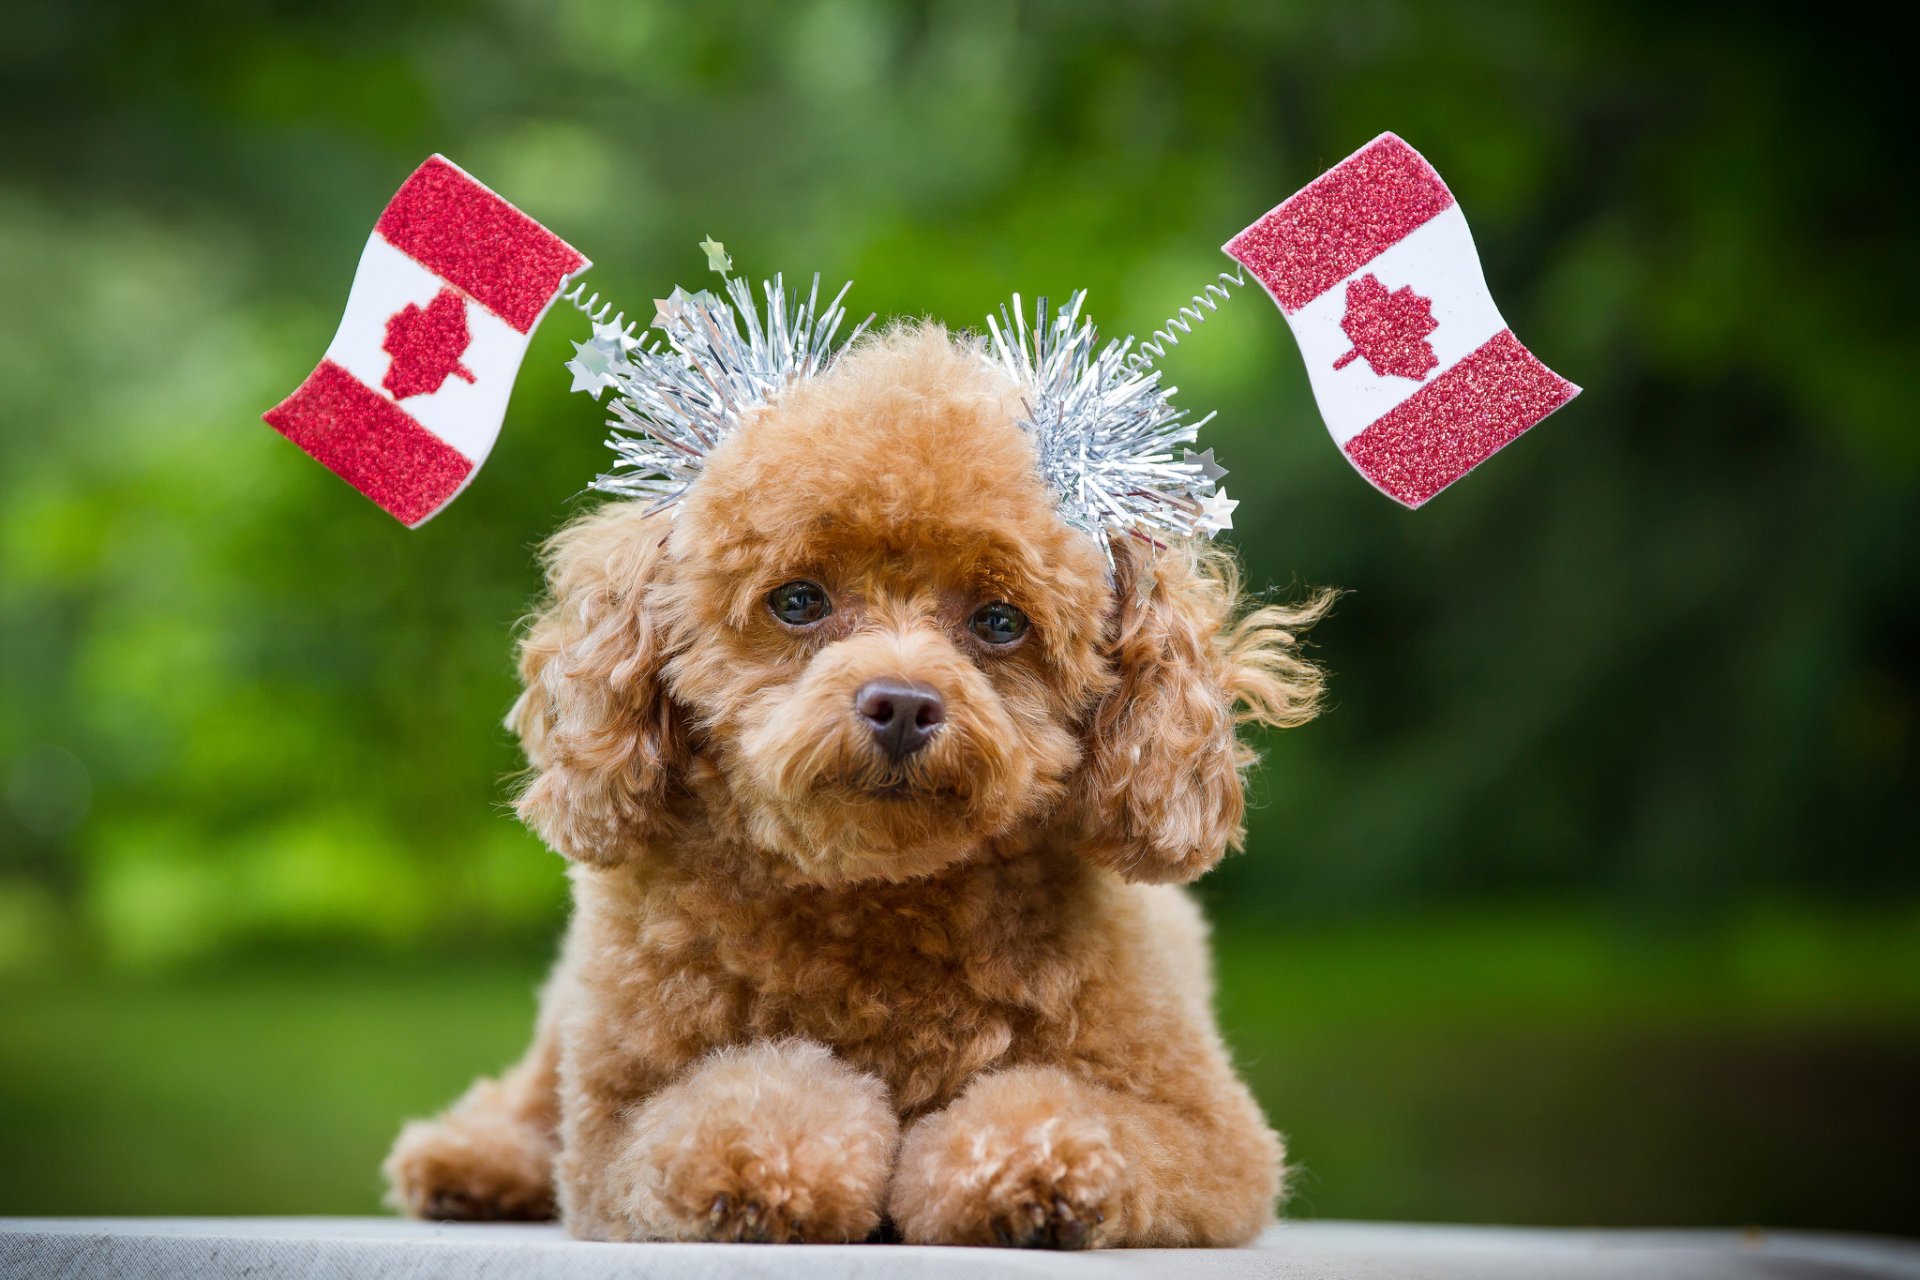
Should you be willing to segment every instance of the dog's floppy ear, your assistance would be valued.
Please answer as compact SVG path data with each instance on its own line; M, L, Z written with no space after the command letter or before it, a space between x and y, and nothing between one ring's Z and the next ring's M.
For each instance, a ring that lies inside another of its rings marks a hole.
M1243 772L1256 755L1235 733L1240 723L1298 726L1316 715L1323 685L1321 672L1298 654L1298 636L1331 606L1333 593L1321 593L1294 607L1268 605L1240 614L1238 579L1230 555L1200 543L1156 549L1136 539L1117 538L1115 600L1107 639L1118 682L1096 709L1088 724L1086 753L1075 796L1081 848L1093 860L1139 882L1186 882L1199 876L1244 839Z
M606 505L557 533L544 550L550 596L519 644L519 667L525 688L506 721L522 742L533 775L516 803L520 817L554 849L570 858L606 866L638 856L665 821L665 799L687 755L680 713L661 686L664 638L646 595L664 563L668 517L645 514L638 503Z

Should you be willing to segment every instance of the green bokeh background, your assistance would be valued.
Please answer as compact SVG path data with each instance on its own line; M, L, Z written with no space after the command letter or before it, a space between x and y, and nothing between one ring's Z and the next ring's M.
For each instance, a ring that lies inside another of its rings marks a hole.
M1920 1128L1920 861L1915 858L1920 435L1913 418L1915 247L1900 46L1804 10L1641 3L791 4L393 0L315 5L39 3L10 10L0 71L0 1212L371 1212L391 1130L518 1050L565 899L559 865L505 813L510 629L537 589L531 552L602 464L598 415L558 371L579 318L556 313L536 338L492 462L451 510L408 534L258 422L325 348L372 217L418 160L441 149L597 259L592 283L631 306L704 277L697 239L725 239L742 271L853 277L856 307L972 326L1005 296L1086 289L1108 332L1145 332L1224 266L1218 243L1379 130L1396 129L1435 161L1466 208L1503 314L1584 396L1418 514L1377 497L1328 443L1281 315L1256 292L1238 297L1164 363L1233 475L1239 545L1255 585L1335 584L1351 592L1315 637L1333 676L1330 716L1270 742L1248 849L1201 886L1219 926L1223 1013L1238 1055L1299 1160L1296 1213L1546 1223L1745 1223L1920 1231L1910 1160Z

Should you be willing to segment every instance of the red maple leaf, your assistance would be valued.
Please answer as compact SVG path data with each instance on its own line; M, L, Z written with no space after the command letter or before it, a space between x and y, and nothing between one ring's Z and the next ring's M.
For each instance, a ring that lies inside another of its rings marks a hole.
M1395 375L1422 381L1439 362L1426 337L1439 327L1431 312L1431 299L1414 293L1409 285L1390 291L1371 272L1348 285L1342 329L1354 346L1333 364L1339 370L1358 357L1364 357L1375 376Z
M466 319L466 300L452 288L443 288L424 309L411 302L388 319L382 349L393 357L382 386L397 399L436 392L448 376L456 375L473 384L476 376L459 361L471 341Z

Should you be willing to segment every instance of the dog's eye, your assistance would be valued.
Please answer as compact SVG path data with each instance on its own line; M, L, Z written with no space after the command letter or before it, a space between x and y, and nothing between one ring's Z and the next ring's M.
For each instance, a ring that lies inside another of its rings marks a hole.
M989 644L998 645L1009 644L1021 638L1028 628L1028 619L1020 610L1004 602L993 602L980 606L969 619L969 628L979 638Z
M823 587L810 581L796 580L777 587L768 595L768 605L775 616L789 625L805 627L817 623L832 613L831 601Z

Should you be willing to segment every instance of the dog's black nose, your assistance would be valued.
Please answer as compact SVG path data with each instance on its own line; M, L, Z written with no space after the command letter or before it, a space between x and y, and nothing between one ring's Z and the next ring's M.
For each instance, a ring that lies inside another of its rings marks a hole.
M903 759L926 745L945 718L944 705L938 692L924 684L882 679L870 681L861 688L856 696L856 711L869 727L878 745L894 760Z

